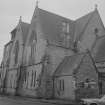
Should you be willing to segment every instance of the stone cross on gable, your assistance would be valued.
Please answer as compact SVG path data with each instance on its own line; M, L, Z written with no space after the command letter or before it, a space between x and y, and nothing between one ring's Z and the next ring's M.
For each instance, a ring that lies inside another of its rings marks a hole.
M36 7L38 7L39 3L39 1L37 0L36 3Z
M22 16L20 16L19 21L20 22L22 22Z
M98 5L96 3L95 5L95 9L97 9Z

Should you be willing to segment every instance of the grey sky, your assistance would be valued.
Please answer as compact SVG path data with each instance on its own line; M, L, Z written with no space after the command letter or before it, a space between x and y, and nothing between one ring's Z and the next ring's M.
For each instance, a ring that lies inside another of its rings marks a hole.
M1 60L3 51L3 47L10 39L10 32L17 24L19 20L19 17L22 16L22 20L26 22L30 22L32 16L34 11L35 7L36 0L0 0L0 62ZM39 0L39 7L41 8L55 13L69 18L74 20L94 10L94 5L97 4L98 4L98 9L101 16L102 20L105 26L105 0Z

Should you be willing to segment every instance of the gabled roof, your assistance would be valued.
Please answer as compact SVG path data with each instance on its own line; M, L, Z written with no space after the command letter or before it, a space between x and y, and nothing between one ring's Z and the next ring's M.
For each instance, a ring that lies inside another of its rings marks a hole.
M36 9L37 11L33 13L39 13L38 14L39 18L38 16L42 29L42 30L44 34L44 38L48 40L49 42L58 44L62 45L62 43L64 39L62 36L62 22L66 22L70 24L70 36L72 41L73 36L74 22L71 20L61 16L55 14L47 11L45 10L43 10L39 8ZM34 15L36 14L32 15L36 17L36 15Z
M78 70L78 69L81 64L83 60L88 58L91 59L91 62L94 67L97 73L97 70L94 62L90 54L90 52L86 51L88 52L80 53L76 54L72 56L66 56L59 66L58 67L54 74L54 76L72 76L79 71Z
M20 21L19 20L19 24L11 31L11 34L14 33L16 34L18 25L21 27L22 33L22 34L23 41L24 45L27 39L28 33L30 26L30 24ZM14 37L15 39L15 36Z
M82 53L80 54L76 54L72 56L66 56L62 62L59 66L54 74L54 76L58 76L67 75L73 75L74 70L77 69L85 55L86 55L86 53Z
M25 43L27 39L29 29L30 25L30 24L23 22L22 21L20 25L21 25L22 34L23 38L23 42L25 45Z
M11 40L9 42L4 45L6 47L12 43L14 42Z
M93 16L96 11L97 10L93 11L84 16L80 18L75 21L75 30L74 34L75 38L74 40L80 40L80 39L84 33L84 32L88 25Z
M103 37L102 37L99 39L98 39L96 44L93 50L94 56L93 54L95 62L105 61L105 36Z
M105 32L105 28L102 21L99 13L97 9L97 7L95 10L80 18L75 21L75 30L74 35L75 39L74 40L80 41L81 40L84 33L86 29L90 23L94 16L98 16L99 21L97 22L101 22L100 23L103 28L102 30L101 28L102 33L99 34L101 34ZM96 19L96 18L95 17L95 19Z

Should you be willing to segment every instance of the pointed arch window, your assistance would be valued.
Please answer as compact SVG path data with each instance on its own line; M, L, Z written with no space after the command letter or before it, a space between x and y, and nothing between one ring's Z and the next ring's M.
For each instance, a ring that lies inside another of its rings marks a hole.
M30 46L31 50L31 53L29 63L32 64L33 64L35 60L35 56L36 46L37 36L35 30L32 30L31 35L29 41Z
M62 22L62 29L63 33L67 33L66 34L70 33L70 24L67 22Z
M33 64L35 60L35 56L36 46L35 48L36 44L35 46L35 40L33 40L33 43L31 45L31 60Z
M20 42L16 41L14 49L14 53L15 55L14 60L14 64L17 64L18 62L18 57L19 53L18 55L19 51L19 43Z
M66 21L62 22L62 34L61 35L63 39L63 42L64 46L65 46L69 47L70 41L70 37L71 39L70 34L70 26L69 22L64 22Z
M37 35L35 30L32 30L31 35L29 41L31 44L33 41L37 41Z
M35 87L36 79L36 71L34 71L32 70L31 83L31 87Z

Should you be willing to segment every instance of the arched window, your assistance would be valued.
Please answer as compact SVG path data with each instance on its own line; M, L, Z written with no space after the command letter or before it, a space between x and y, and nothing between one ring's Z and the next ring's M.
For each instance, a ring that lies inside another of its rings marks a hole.
M29 59L30 64L33 64L35 60L35 56L36 46L37 37L36 39L36 32L33 30L30 37L29 42L31 47L31 51L30 60Z
M70 24L67 22L62 22L62 29L63 33L69 34L70 30Z
M35 53L36 49L35 45L36 47L35 43L36 45L35 40L33 40L33 43L31 45L31 59L30 57L31 61L31 64L34 63L35 59Z
M31 87L35 87L36 79L36 71L33 71L32 69L31 81Z
M70 38L71 40L70 33L70 24L67 22L62 22L62 32L61 37L63 38L63 42L64 46L69 47L70 45Z
M36 30L32 30L31 35L29 41L29 43L32 43L34 40L37 41L37 35L35 31Z
M16 41L14 49L14 53L15 55L14 60L14 64L17 64L18 63L18 59L19 47L19 43L20 42Z

